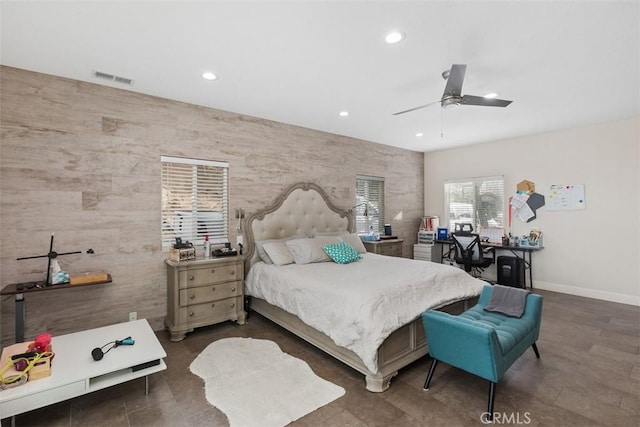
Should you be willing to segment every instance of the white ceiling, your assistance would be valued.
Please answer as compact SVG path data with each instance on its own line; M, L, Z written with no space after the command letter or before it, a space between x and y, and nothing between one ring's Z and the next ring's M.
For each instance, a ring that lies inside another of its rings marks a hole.
M640 115L640 2L517 1L419 2L378 1L272 2L223 1L61 2L16 2L3 0L1 7L1 64L110 86L419 151L426 151L544 132ZM446 83L440 75L454 63L468 64L462 94L482 95L492 91L514 102L506 108L464 106L442 111L439 105L394 117L392 113L440 99ZM93 69L135 80L133 87L101 81L92 76ZM393 29L406 32L406 39L394 46L384 43L384 34ZM199 76L208 69L220 76L217 81L206 81ZM337 116L342 109L351 112L347 118Z

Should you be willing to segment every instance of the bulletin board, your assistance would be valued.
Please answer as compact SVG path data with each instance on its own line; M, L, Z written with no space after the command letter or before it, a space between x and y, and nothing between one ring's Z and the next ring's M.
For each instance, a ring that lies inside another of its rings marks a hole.
M556 184L550 186L546 200L546 204L547 210L553 211L572 210L584 210L586 205L585 200L585 189L583 184Z

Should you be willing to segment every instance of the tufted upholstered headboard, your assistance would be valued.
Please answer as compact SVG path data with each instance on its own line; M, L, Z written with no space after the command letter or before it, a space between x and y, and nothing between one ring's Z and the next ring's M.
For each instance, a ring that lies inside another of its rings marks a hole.
M246 253L245 272L256 262L260 260L253 242L268 239L278 239L296 235L314 236L318 233L330 233L350 230L352 221L348 211L341 210L332 204L320 186L312 183L296 183L287 188L275 201L273 205L249 215L247 220L245 232Z

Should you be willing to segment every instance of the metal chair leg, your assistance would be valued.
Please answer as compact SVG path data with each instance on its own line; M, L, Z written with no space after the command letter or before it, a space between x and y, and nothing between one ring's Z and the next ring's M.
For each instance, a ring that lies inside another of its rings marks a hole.
M536 356L539 360L540 356L536 343L533 343L532 346Z
M433 359L423 388L424 391L428 391L430 383L436 368L438 361L437 359Z
M489 381L490 385L488 403L488 407L487 411L488 415L487 419L490 420L494 419L493 418L493 414L495 397L495 391L496 383Z

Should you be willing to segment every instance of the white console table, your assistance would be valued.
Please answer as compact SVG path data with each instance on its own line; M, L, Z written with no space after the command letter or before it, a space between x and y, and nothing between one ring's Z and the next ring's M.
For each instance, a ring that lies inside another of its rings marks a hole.
M53 336L52 347L55 355L52 361L51 376L27 382L19 386L0 391L0 418L6 418L89 393L138 378L145 377L145 393L148 393L148 375L167 369L164 360L166 353L145 318L137 321L123 323L61 336ZM105 354L102 360L94 361L90 352L94 349L115 340L120 340L130 336L135 340L135 344L118 346Z

